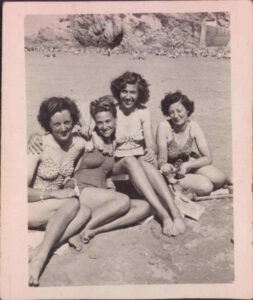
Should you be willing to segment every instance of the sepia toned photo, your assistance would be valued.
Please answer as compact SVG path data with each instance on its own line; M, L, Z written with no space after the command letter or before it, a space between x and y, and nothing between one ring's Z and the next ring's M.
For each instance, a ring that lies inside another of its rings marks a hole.
M112 297L114 289L118 298L125 298L120 292L122 288L129 292L129 298L150 298L153 294L138 294L136 290L149 292L153 287L170 289L175 286L175 295L180 293L180 286L201 287L203 294L194 289L194 294L205 298L205 287L215 293L214 286L237 285L238 264L237 255L240 244L236 237L240 229L237 214L240 201L250 208L249 196L241 198L240 191L249 192L248 180L240 181L240 174L249 174L239 169L238 145L242 145L235 115L239 101L234 92L234 62L238 57L234 46L238 34L233 31L233 12L225 5L218 8L204 5L197 10L178 7L162 9L155 9L154 1L146 10L135 3L137 9L103 9L103 5L95 7L60 9L24 10L22 19L23 29L18 53L23 57L22 82L23 86L21 127L22 131L22 186L20 202L24 213L19 229L24 239L22 245L22 281L28 294L35 299L43 289L55 292L55 298L60 300L59 287L64 288L73 299L80 296L83 287L91 298ZM166 291L161 297L171 298ZM108 292L106 287L115 287Z
M30 285L52 286L65 285L207 283L228 283L234 280L233 261L233 204L231 130L231 84L230 14L225 12L198 13L147 14L114 14L50 16L25 16L25 57L27 116L28 137L37 132L29 143L29 156L32 166L28 171L31 179L28 191L29 221L29 235L37 239L34 230L41 226L45 227L45 233L41 232L39 245L30 250Z

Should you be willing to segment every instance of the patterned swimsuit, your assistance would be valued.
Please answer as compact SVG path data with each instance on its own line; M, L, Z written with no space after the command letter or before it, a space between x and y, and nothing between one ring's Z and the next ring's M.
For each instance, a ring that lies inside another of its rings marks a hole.
M186 141L183 145L179 145L176 140L175 137L175 133L173 129L171 127L172 135L172 140L168 143L167 147L168 155L168 163L170 163L174 165L178 163L179 162L185 162L187 161L191 158L189 157L198 158L199 156L196 152L192 151L194 140L194 139L191 135L191 123L189 123L188 128L188 135L189 135Z
M57 190L64 187L64 182L73 175L74 169L75 158L73 154L68 156L61 164L57 164L52 157L52 147L46 145L43 152L41 161L38 167L36 176L33 187L34 189L45 190Z

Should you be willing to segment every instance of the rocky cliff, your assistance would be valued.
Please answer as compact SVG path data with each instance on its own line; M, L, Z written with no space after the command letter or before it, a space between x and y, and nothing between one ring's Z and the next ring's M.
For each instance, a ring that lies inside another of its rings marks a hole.
M148 51L178 49L195 49L199 47L202 21L207 20L206 34L207 40L211 41L211 46L225 46L228 42L230 37L229 30L229 13L179 13L177 14L125 14L103 15L99 14L87 15L82 14L78 15L70 15L65 18L59 19L59 27L49 27L40 29L38 33L30 37L25 38L26 47L53 47L57 49L62 49L67 47L78 48L83 48L92 47L108 49L116 49L123 52L142 51ZM216 45L217 41L218 36L218 44Z

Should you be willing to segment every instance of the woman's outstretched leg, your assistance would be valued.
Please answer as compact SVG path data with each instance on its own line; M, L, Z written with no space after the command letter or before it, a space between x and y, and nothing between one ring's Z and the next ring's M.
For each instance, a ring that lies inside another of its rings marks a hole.
M34 220L34 213L29 220L29 226L34 227L35 223L40 223L40 221L43 226L43 220L46 216L45 212L47 211L51 213L51 218L47 220L45 218L46 229L45 234L43 240L39 246L29 265L29 285L34 286L39 286L39 277L45 263L51 250L56 244L60 239L66 229L66 228L73 218L77 215L79 208L79 201L74 198L70 199L55 200L60 204L59 210L58 208L52 216L53 209L52 211L51 198L50 201L51 203L42 207L41 203L31 204L37 211L41 211L41 220ZM55 208L58 207L56 203ZM39 207L40 204L41 209Z
M126 214L121 217L118 218L111 222L93 229L86 230L86 235L90 238L100 233L106 232L125 227L135 225L142 220L150 215L151 209L149 205L146 201L141 200L131 199L130 204L131 202L131 206L130 209Z
M156 192L160 197L169 209L171 214L173 218L174 223L180 234L181 233L185 231L185 225L179 211L174 202L173 196L168 187L163 177L156 167L152 164L145 162L140 156L139 160L148 178L150 183Z
M170 236L176 236L179 232L172 220L169 214L160 202L160 201L149 180L145 173L142 165L134 156L129 156L122 159L115 164L113 171L114 175L124 174L128 174L130 179L132 183L141 194L146 198L149 203L155 210L159 218L162 222L162 230L163 234Z

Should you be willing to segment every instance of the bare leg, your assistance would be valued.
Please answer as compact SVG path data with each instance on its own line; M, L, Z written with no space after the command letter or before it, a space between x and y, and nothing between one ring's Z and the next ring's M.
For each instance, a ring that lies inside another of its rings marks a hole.
M130 209L126 214L121 217L120 217L109 223L93 229L86 230L86 234L88 238L91 238L100 233L106 232L125 227L133 225L135 225L140 221L147 217L150 213L150 208L149 204L145 201L141 200L137 200L131 199L131 205Z
M155 210L159 217L162 222L162 230L163 234L170 236L174 236L179 233L174 224L169 214L160 202L160 201L144 171L143 167L140 163L134 156L129 156L122 159L115 164L113 171L114 175L123 174L128 174L131 181L134 186L142 193L149 203Z
M130 201L128 196L111 190L89 187L91 188L85 188L82 192L80 197L81 205L86 205L92 211L92 216L90 220L87 224L84 229L81 233L82 239L84 242L88 241L88 237L86 233L89 230L94 228L105 224L123 215L129 210L130 206Z
M90 209L83 205L80 205L80 207L79 211L77 215L71 222L68 226L58 243L57 246L58 246L68 240L70 246L74 248L79 252L82 248L82 243L80 238L81 237L75 234L80 231L85 225L89 220L91 216L91 214Z
M197 195L201 196L208 195L212 192L214 187L213 186L212 182L206 177L202 175L196 174L189 174L191 173L185 175L185 177L179 181L179 186L180 186L184 189L189 189L196 193Z
M29 266L29 285L34 286L39 286L39 277L43 267L49 254L51 249L54 247L61 237L66 229L66 228L73 218L77 215L79 208L79 203L77 199L71 198L72 199L67 199L57 200L61 202L59 208L47 222L45 234L43 240L37 249L39 249L32 259ZM47 208L42 206L41 212L42 214L41 220L38 216L37 222L42 222L45 217L46 217L45 213L47 209L49 210L50 203ZM31 226L35 225L33 223L34 219L29 219L29 225ZM38 206L40 203L36 206L37 212L40 210ZM31 204L34 208L36 207L32 204ZM34 214L32 217L35 218Z
M198 169L195 173L206 177L207 178L211 181L215 189L217 189L224 185L225 184L229 184L233 183L229 180L225 174L223 173L217 168L211 165L207 166L205 166L201 168Z
M151 164L146 162L140 156L139 160L148 178L150 183L156 192L165 203L169 210L172 216L178 230L180 234L181 233L185 231L185 227L184 222L179 212L179 211L174 202L173 196L168 187L163 177L155 166Z

